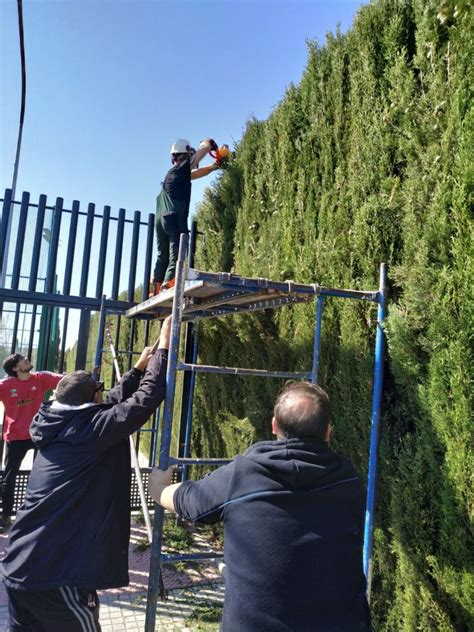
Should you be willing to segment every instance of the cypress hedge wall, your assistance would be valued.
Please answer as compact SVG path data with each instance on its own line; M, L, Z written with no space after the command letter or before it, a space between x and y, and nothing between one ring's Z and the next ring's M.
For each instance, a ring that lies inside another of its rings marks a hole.
M388 262L390 290L379 480L377 501L372 606L375 630L473 630L472 521L472 452L470 448L472 420L473 224L470 210L472 187L473 111L472 107L473 15L466 1L379 0L361 8L349 33L329 35L324 46L309 43L307 67L298 86L291 86L266 121L249 120L234 161L207 193L197 217L203 236L198 244L197 267L251 276L358 289L377 289L380 261ZM331 396L336 433L333 445L367 475L376 307L340 299L328 299L325 306L320 380ZM201 323L200 327L200 361L211 364L295 370L311 368L315 305L306 305ZM194 450L199 456L234 454L255 440L267 438L278 380L198 375L194 423Z

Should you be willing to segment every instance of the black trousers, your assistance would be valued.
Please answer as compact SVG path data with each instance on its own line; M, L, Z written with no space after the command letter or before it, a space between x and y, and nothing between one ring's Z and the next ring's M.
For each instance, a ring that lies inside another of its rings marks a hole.
M6 587L9 600L9 632L101 632L99 621L99 602L96 591L79 589L72 587L61 587L46 591L33 592L16 590Z
M2 492L2 510L4 516L11 516L13 510L15 486L16 480L22 461L28 450L33 449L35 446L31 440L17 440L13 441L6 441L4 446L5 462L5 467L3 475Z

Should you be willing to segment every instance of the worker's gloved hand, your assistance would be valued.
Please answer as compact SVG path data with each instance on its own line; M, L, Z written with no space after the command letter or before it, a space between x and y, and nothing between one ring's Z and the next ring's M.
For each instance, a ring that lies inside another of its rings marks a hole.
M162 486L166 486L171 484L174 471L174 466L170 466L167 470L163 471L157 467L153 468L149 476L149 487Z
M160 502L162 493L165 488L171 484L172 480L173 472L174 468L171 466L165 471L158 468L153 468L149 476L148 485L149 492L151 496L156 502Z

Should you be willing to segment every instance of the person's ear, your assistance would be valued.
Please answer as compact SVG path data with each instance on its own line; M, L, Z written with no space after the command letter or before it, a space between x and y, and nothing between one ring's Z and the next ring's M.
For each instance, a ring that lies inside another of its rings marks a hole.
M99 390L95 392L93 401L95 404L99 404L103 403L103 394L101 390Z
M328 423L325 434L324 441L329 442L332 436L333 432L333 426L330 424L332 423Z
M278 430L279 432L277 420L274 416L272 419L272 434L276 436L278 435Z

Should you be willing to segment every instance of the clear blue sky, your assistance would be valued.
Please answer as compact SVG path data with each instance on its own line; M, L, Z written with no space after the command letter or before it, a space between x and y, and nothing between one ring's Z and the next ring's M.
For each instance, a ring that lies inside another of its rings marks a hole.
M266 119L291 83L298 83L306 65L308 39L323 44L328 31L348 30L361 3L357 0L58 0L23 0L27 85L26 112L16 198L20 199L22 191L30 191L34 203L43 192L51 205L59 195L68 209L76 198L84 211L88 202L96 202L98 213L105 204L111 205L113 216L123 206L131 217L134 211L153 212L157 193L170 164L169 147L177 137L189 138L195 147L202 138L213 137L219 144L240 141L248 118ZM11 185L18 129L21 92L21 73L16 0L0 0L0 196ZM191 213L211 180L207 178L194 182ZM67 337L69 346L77 334L77 313L72 309ZM58 287L62 287L65 241L58 256ZM112 274L109 256L105 290L109 296ZM94 282L96 260L92 257L89 285ZM74 287L79 283L80 264L75 266ZM120 277L120 291L126 287L127 279Z
M153 212L154 201L165 172L169 167L169 146L176 137L187 137L195 144L212 135L220 145L240 140L248 117L267 118L291 82L298 83L306 63L306 40L315 39L324 44L326 33L339 27L347 31L361 2L353 0L153 0L68 0L60 1L24 0L23 5L27 70L27 104L17 192L30 191L35 202L40 193L47 194L50 202L57 196L63 196L68 209L74 199L99 205ZM19 116L21 82L16 0L0 0L0 77L0 196L11 184ZM193 183L193 209L210 178Z

